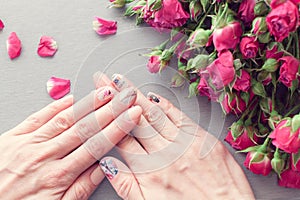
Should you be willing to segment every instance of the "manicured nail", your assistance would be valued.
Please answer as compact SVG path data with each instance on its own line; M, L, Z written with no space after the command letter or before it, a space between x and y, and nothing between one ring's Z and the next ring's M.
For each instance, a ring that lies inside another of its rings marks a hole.
M127 88L122 91L121 91L119 95L120 95L119 98L121 102L127 105L131 105L133 102L134 101L136 100L137 95L137 91L132 87L128 88Z
M118 171L117 167L113 160L109 158L101 160L100 165L101 168L104 173L108 178L109 179L111 180L112 179L117 175Z
M158 97L153 93L149 92L147 95L147 98L152 102L159 103L160 101L159 97Z
M108 87L103 87L105 88L100 88L96 91L96 95L99 100L101 101L105 101L111 98L112 98L113 94L110 88Z
M122 76L118 74L114 74L112 77L112 80L115 85L120 89L124 88L126 85L126 83Z

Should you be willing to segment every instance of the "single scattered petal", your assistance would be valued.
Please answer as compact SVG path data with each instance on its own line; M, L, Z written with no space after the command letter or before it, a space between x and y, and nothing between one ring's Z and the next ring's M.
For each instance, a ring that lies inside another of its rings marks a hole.
M51 37L47 36L42 36L40 39L40 41L37 52L39 56L44 57L53 57L56 52L58 48L57 42Z
M49 94L52 98L56 100L61 98L70 92L70 88L71 84L70 80L66 79L59 78L55 77L51 77L47 82L47 90Z
M93 22L93 28L96 32L97 34L102 35L108 35L115 34L117 31L117 21L111 21L107 20L97 17L95 17L95 20Z
M0 18L0 31L4 29L5 26L2 20Z
M8 54L11 59L13 59L20 56L22 47L20 39L18 37L15 32L12 32L9 36L7 40L7 48Z

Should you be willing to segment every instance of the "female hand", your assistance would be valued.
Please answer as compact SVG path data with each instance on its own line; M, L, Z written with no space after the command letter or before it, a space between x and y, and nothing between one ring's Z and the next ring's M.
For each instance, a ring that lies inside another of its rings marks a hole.
M117 159L110 157L102 159L100 163L102 169L112 185L121 198L126 199L157 199L155 200L175 199L254 199L254 196L247 180L242 170L223 144L210 134L197 125L183 113L172 105L169 101L154 93L149 93L147 98L138 91L136 104L140 105L143 109L143 114L138 126L132 131L133 135L125 137L117 146L120 153L126 162L127 166ZM126 78L120 75L113 76L113 84L108 83L107 79L104 75L101 82L96 85L100 86L104 84L115 85L116 89L121 91L125 88L132 85Z
M136 99L136 92L133 88L129 88L114 96L116 92L112 87L101 87L73 105L73 97L69 96L60 100L54 102L29 117L23 122L16 127L0 136L0 150L1 154L0 165L0 199L6 199L10 200L15 199L58 199L77 200L87 199L97 187L104 177L104 175L96 162L128 133L138 122L142 111L139 106L131 107Z

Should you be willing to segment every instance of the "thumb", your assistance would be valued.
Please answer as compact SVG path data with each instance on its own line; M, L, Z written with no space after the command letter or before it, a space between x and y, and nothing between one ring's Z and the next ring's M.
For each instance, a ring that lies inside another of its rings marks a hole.
M112 157L105 157L107 158L103 158L100 162L100 166L102 170L119 196L123 199L134 200L143 200L144 198L136 178L132 172L127 166L117 159Z

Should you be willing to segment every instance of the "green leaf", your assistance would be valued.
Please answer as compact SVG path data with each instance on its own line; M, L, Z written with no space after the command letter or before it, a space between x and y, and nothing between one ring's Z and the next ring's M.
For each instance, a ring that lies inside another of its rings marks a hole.
M252 90L254 94L265 98L267 96L266 93L265 89L262 83L260 82L255 81L257 80L252 79Z
M201 4L203 8L204 12L206 12L206 8L209 2L209 0L200 0L201 2Z
M271 36L270 38L270 34L271 33L268 32L264 33L258 36L258 39L260 43L264 43L265 44L269 43Z
M162 0L156 0L156 1L151 8L152 11L155 11L161 9L162 5Z
M248 93L244 92L241 92L240 95L242 99L246 104L247 106L249 103L250 97L250 93L246 92Z
M300 80L296 79L292 81L292 85L290 89L291 91L291 96L293 96L294 92L298 89L299 81Z
M294 166L295 168L300 159L300 150L297 150L299 151L295 154L292 154L292 163Z
M157 0L148 0L148 7L151 8L151 6L155 3L156 3Z
M300 114L297 114L299 115L295 115L292 119L292 122L291 127L292 133L295 133L300 127Z
M261 147L259 146L252 146L250 147L249 147L243 150L237 151L237 153L246 153L251 151L255 151L259 149Z
M261 69L266 71L269 72L274 72L278 69L279 65L279 64L276 59L270 58L272 59L267 59L265 63L264 64Z
M131 6L127 8L124 14L124 16L126 16L130 17L136 14L137 13L133 10L133 6Z
M189 87L189 97L188 95L189 98L197 95L198 93L198 88L197 90L198 84L198 82L194 82L190 84Z

